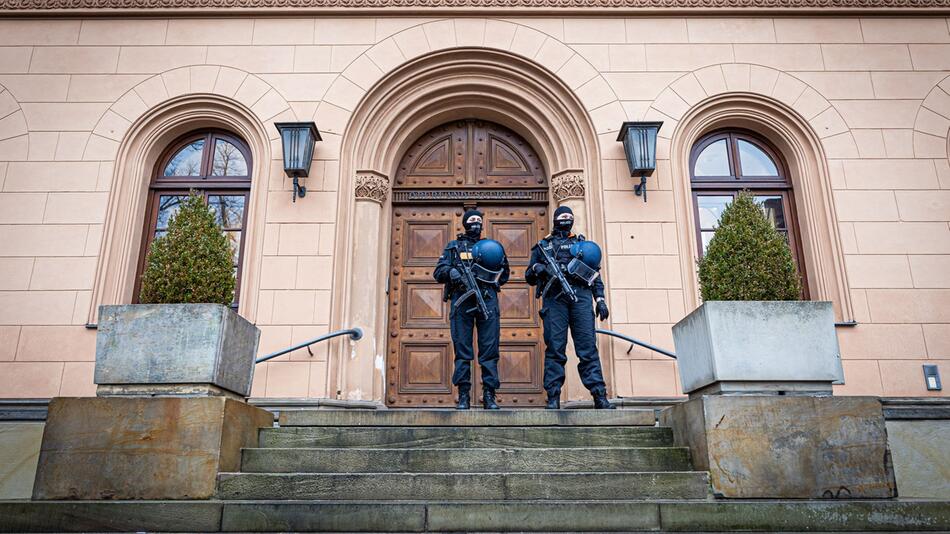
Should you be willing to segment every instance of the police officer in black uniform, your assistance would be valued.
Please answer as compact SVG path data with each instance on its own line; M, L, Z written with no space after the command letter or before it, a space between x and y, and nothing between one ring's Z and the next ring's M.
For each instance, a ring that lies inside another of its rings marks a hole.
M479 211L472 209L466 211L463 217L463 226L466 232L447 244L433 273L435 280L445 285L445 297L452 300L450 325L455 357L455 367L452 382L458 389L458 409L470 409L471 363L474 357L473 342L473 330L477 328L478 350L478 361L481 367L483 388L483 408L488 409L499 409L495 392L500 384L497 367L499 358L500 316L497 294L509 278L510 272L508 261L500 244L492 242L500 252L499 271L494 281L486 282L483 276L476 280L489 313L487 318L477 309L475 298L467 298L463 303L458 300L467 292L463 282L463 261L470 268L475 266L473 255L477 243L482 240L483 214Z
M608 399L596 342L594 311L602 322L610 316L605 300L603 281L597 275L590 284L568 273L567 266L575 256L572 252L572 247L585 240L584 236L571 233L574 220L573 212L569 207L561 206L554 213L553 231L533 248L526 274L526 281L533 286L538 286L538 296L542 296L542 307L540 312L543 322L545 347L544 386L547 393L546 409L560 409L560 392L565 380L567 334L570 329L579 361L578 368L582 382L592 395L595 409L615 409ZM547 285L553 276L540 249L543 245L549 252L576 293L576 303L568 297L557 280Z

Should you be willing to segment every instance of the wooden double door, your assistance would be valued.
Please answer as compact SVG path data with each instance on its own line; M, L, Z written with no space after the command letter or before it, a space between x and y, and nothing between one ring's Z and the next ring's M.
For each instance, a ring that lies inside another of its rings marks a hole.
M393 407L451 407L457 396L451 380L454 369L454 353L450 330L450 303L442 300L442 285L435 282L432 273L446 243L462 232L462 216L466 207L477 206L485 215L484 237L495 239L504 246L511 268L511 277L498 296L501 313L500 355L498 365L500 378L499 401L505 407L540 406L544 403L542 330L534 290L523 279L533 245L548 232L548 207L534 196L527 201L504 201L510 192L537 186L543 177L530 146L513 133L489 122L460 121L429 132L406 157L397 178L395 201L404 200L393 207L391 261L389 292L387 366L387 404ZM398 192L400 185L424 198L451 196L474 184L475 188L466 189L474 197L489 197L489 201L447 202L412 202ZM472 366L473 395L480 395L481 379L477 357ZM517 184L507 188L476 190L479 179L486 183ZM449 189L419 187L428 182L446 180ZM451 157L432 157L431 147L441 145ZM429 153L428 159L416 155Z

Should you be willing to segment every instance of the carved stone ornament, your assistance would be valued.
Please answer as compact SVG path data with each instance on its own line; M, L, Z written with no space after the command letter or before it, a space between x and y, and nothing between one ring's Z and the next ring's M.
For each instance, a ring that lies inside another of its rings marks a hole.
M581 198L585 198L586 189L582 171L569 171L553 176L551 182L551 191L553 199L558 203L562 202L569 199Z
M357 173L355 185L355 196L357 200L370 200L382 204L386 199L390 189L390 183L388 178L382 175L371 172L362 172Z
M666 9L769 8L785 10L827 8L852 9L935 8L950 8L950 0L0 0L0 10L32 11L53 10L86 10L137 9L158 11L174 9L261 8L363 8L567 8Z

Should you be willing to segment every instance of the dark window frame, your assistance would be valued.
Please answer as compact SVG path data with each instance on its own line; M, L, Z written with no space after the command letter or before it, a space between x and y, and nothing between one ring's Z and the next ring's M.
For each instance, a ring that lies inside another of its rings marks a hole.
M736 196L740 191L747 190L755 196L773 195L783 197L782 205L785 212L787 235L792 256L802 280L803 298L809 299L807 271L804 264L804 254L798 220L798 214L794 199L794 193L787 166L783 157L767 140L751 131L741 129L716 130L702 137L692 147L689 160L689 168L697 251L700 259L704 253L699 207L699 196ZM695 165L698 157L708 145L726 139L730 176L695 176ZM744 176L742 172L738 148L738 140L749 142L769 156L779 172L778 176Z
M235 295L231 307L236 309L240 301L240 291L246 247L248 208L250 199L252 159L249 147L242 139L226 131L213 129L189 132L168 145L159 158L152 172L133 295L132 302L138 304L142 276L144 272L146 258L157 229L160 197L170 195L187 195L193 191L202 195L207 205L209 196L216 195L244 196L244 208L242 216L240 246L236 268ZM249 174L242 176L212 176L213 157L215 142L219 139L225 140L238 148L244 158ZM202 139L206 142L203 146L199 174L195 176L165 176L164 171L171 159L186 146Z

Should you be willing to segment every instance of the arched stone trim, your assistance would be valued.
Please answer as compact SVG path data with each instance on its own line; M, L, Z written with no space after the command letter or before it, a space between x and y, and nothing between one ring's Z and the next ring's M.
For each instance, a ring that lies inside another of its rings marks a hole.
M0 84L0 161L24 161L28 159L29 145L28 125L19 103L11 92Z
M950 150L950 140L947 135L950 130L950 75L941 81L930 91L918 110L915 121L913 142L915 158L947 158Z
M438 24L454 24L458 21L438 21L414 27L383 41L366 52L376 66L392 72L356 81L356 72L345 73L330 89L324 101L351 112L342 140L341 171L331 329L345 326L361 326L368 334L353 350L341 343L331 348L330 391L338 390L341 397L382 400L384 394L387 302L386 285L388 267L390 206L384 203L377 214L355 202L357 171L373 171L381 177L393 177L401 156L412 142L429 129L452 120L475 117L496 122L513 130L536 148L547 172L555 176L573 168L581 170L590 184L584 201L592 221L602 221L602 193L597 132L588 112L602 104L576 96L571 87L542 65L510 51L480 48L458 48L459 44L496 45L486 41L486 25L499 23L512 30L504 46L511 47L511 38L521 27L507 22L475 20L473 28L443 28ZM379 239L380 246L370 273L353 264L366 240ZM605 227L599 223L589 228L592 239L603 241ZM566 46L564 62L576 55ZM349 325L357 317L369 324ZM368 221L376 221L377 227L362 227ZM441 40L426 39L439 33ZM616 98L607 87L608 98Z
M235 133L246 141L252 153L252 181L248 217L241 294L246 296L240 303L239 313L253 322L256 317L260 266L263 246L264 218L272 156L272 145L277 143L279 155L279 139L275 128L266 128L259 115L245 104L229 96L214 94L183 94L165 99L147 109L140 92L141 84L120 99L109 111L118 118L120 111L129 112L128 102L137 98L145 111L125 128L115 149L116 157L88 320L91 324L97 321L98 306L104 304L127 303L131 301L151 174L157 159L171 141L188 131L207 128L221 128ZM97 129L108 122L121 123L104 117Z
M672 170L675 208L678 222L686 226L678 232L681 255L688 259L680 262L687 311L697 307L700 299L695 264L697 259L695 227L689 178L689 156L691 148L700 137L711 130L728 127L751 129L764 136L781 151L789 166L798 213L810 294L817 300L833 301L838 320L848 321L854 319L833 199L825 149L820 138L821 130L815 129L815 119L808 121L792 108L776 99L752 93L725 92L705 99L676 117L677 125L673 130L668 153ZM823 132L828 137L838 135L838 128L828 128ZM814 117L830 111L837 118L837 112L829 108Z

